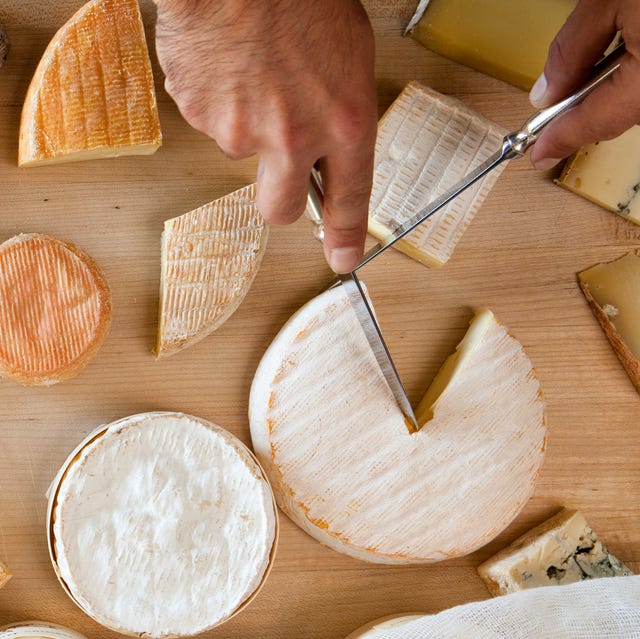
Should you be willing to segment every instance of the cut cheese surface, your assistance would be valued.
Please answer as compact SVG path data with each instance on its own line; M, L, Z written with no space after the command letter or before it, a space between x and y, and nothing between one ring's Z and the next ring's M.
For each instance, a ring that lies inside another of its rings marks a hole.
M212 332L230 317L245 297L258 270L266 248L268 227L255 206L255 185L250 185L186 214L166 221L162 238L162 265L158 335L156 351L159 357L172 354L197 342Z
M501 148L506 129L497 125L454 98L443 95L416 82L407 85L380 121L376 143L373 188L369 208L369 232L380 240L387 238L396 228L416 214L431 201L443 193ZM476 184L468 189L394 245L409 256L429 266L441 266L449 260L456 246L506 165L502 163Z
M0 588L6 584L10 579L12 575L11 574L5 564L3 564L1 560L0 563Z
M421 0L408 28L413 38L428 48L444 56L527 90L531 87L543 70L549 47L555 35L576 5L576 0L484 0L480 1L458 0Z
M224 429L200 419L177 413L145 413L115 422L89 439L71 459L50 496L54 564L64 586L78 605L98 622L121 633L149 637L164 637L196 634L223 622L253 597L266 578L275 551L277 519L272 492L258 464L245 446Z
M162 140L151 68L144 31L137 0L91 0L84 5L56 34L46 49L33 77L24 102L20 127L19 166L31 166L56 161L72 161L132 154L151 154L160 146Z
M382 376L346 293L338 286L312 300L290 319L267 350L254 377L250 399L250 423L253 446L269 477L280 507L302 528L324 544L362 560L385 563L431 562L464 555L488 542L513 520L530 496L543 459L546 434L543 403L538 382L522 347L486 310L474 322L486 322L486 330L436 397L433 418L413 434L409 433L402 414Z
M638 194L640 187L640 126L636 125L617 138L588 145L582 148L566 162L557 183L561 186L635 223L640 225L640 198Z
M71 244L41 234L22 234L9 239L0 246L0 373L5 377L24 384L50 384L72 377L78 373L96 353L108 332L111 319L111 301L110 292L102 271L90 257Z
M23 622L9 625L0 629L0 639L86 639L86 637L77 632L64 627L46 622L39 621L37 622Z
M541 586L570 584L587 579L631 575L631 571L623 564L603 545L580 512L570 509L564 509L556 515L539 526L531 530L477 568L478 573L485 582L491 594L495 596Z
M596 265L579 273L578 277L581 288L593 312L634 384L640 393L640 253L631 252L614 261Z

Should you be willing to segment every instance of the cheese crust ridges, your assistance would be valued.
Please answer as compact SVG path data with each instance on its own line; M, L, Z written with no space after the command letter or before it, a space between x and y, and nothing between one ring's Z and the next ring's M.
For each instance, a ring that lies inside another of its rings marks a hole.
M503 138L507 131L456 99L439 93L416 82L410 82L380 121L376 144L373 186L369 210L369 232L381 241L387 238L396 228L416 214L431 201L443 193L501 148ZM432 217L425 221L394 246L414 259L433 267L441 266L449 260L457 244L506 165L504 161L475 185L470 187Z
M205 420L180 413L160 412L133 415L108 425L89 437L72 455L55 480L49 498L50 549L57 574L68 593L83 610L101 624L123 634L148 637L171 637L197 634L226 621L254 598L266 579L274 558L278 530L276 509L271 489L252 453L229 432Z
M540 586L568 584L587 579L631 575L631 571L623 564L602 544L597 535L588 525L584 517L579 511L565 508L548 520L529 531L478 567L478 572L492 595L496 596Z
M224 323L238 307L248 292L260 266L267 245L268 227L255 205L255 185L250 185L183 215L166 221L162 238L161 279L158 329L156 351L158 357L171 355L201 340Z
M455 372L430 401L433 418L412 435L381 373L343 287L334 287L311 301L289 320L267 350L254 377L250 398L250 424L253 446L271 482L279 506L301 528L329 547L357 558L378 563L428 563L464 555L489 542L515 517L530 497L544 456L546 429L540 386L522 347L488 311L478 313L479 330L453 368Z
M633 251L612 262L598 264L579 273L578 278L581 289L591 309L635 387L640 393L640 252Z
M73 245L41 234L22 234L9 239L0 246L0 375L26 385L52 384L75 376L97 352L108 332L111 321L111 294L104 275L93 259Z
M20 166L31 166L52 162L84 160L132 154L151 154L160 146L162 140L151 66L142 22L137 0L91 0L80 9L56 34L45 51L27 91L21 118L18 162Z
M61 626L46 622L39 621L35 622L25 622L15 623L5 627L0 627L0 637L3 639L86 639L86 637L77 632Z
M0 560L0 588L6 584L11 578L11 574L5 564Z
M636 224L640 224L640 198L637 194L640 190L640 126L635 125L617 138L587 145L579 150L565 162L562 172L556 183L561 186Z

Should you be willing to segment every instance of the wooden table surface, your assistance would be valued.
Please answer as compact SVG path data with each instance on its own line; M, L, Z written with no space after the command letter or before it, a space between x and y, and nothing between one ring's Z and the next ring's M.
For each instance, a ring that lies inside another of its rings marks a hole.
M326 549L282 516L280 543L273 571L260 595L242 614L206 635L219 638L339 639L372 618L408 611L436 612L451 606L489 597L475 570L482 561L564 505L579 508L610 548L635 571L640 573L640 400L577 288L575 272L600 261L613 259L640 245L640 228L552 184L556 171L541 175L522 160L510 164L444 269L430 270L395 251L389 251L364 272L386 337L413 402L418 400L448 353L462 337L474 308L489 306L523 344L538 373L546 400L549 431L547 456L534 495L517 519L489 545L466 557L431 565L396 567L366 564ZM6 0L0 4L0 15L13 45L8 63L0 70L0 241L20 232L42 232L73 242L91 254L103 267L112 288L114 313L111 333L97 356L77 378L49 388L25 388L8 381L0 381L0 554L15 576L0 592L0 624L35 618L61 623L93 637L116 637L78 610L58 584L49 561L45 535L46 489L70 450L96 426L139 411L180 410L214 421L250 444L247 414L249 387L260 357L286 318L332 280L306 219L288 227L273 227L263 265L243 305L222 328L191 349L160 362L154 359L162 222L253 181L256 159L234 162L223 157L214 143L187 126L162 88L163 79L152 50L165 145L153 156L123 158L21 170L16 167L18 127L22 101L36 64L53 32L81 5L81 0L30 2ZM377 37L377 76L380 114L386 109L407 81L417 79L463 100L507 127L517 127L530 111L526 93L433 54L400 35L414 6L413 0L367 2ZM143 4L151 42L153 8Z

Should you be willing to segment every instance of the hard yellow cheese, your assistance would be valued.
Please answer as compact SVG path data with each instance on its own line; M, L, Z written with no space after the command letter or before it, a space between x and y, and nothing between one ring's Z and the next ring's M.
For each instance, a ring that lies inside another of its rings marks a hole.
M638 391L640 392L640 255L636 252L630 252L617 260L596 265L578 274L581 288L593 312Z
M410 82L380 121L376 145L373 187L369 212L369 232L382 241L399 226L431 201L446 191L500 148L506 130L481 115L455 98L443 95L416 82ZM504 168L504 162L393 246L428 266L441 266L449 260L457 244Z
M566 162L557 183L561 186L635 223L640 225L640 197L637 197L640 186L640 126L636 125L615 139L591 144L582 148Z
M549 46L553 38L576 4L575 0L422 0L407 29L415 39L426 47L442 55L524 89L529 89L543 70Z

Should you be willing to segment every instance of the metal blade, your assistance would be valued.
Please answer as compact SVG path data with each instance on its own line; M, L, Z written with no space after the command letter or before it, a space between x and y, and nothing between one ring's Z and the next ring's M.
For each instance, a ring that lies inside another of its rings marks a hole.
M377 363L397 403L405 418L405 422L410 432L415 432L419 430L416 417L383 338L377 321L360 282L354 273L342 276L342 283L373 353Z
M480 179L503 161L509 158L504 147L494 154L456 184L450 189L432 201L412 217L398 227L384 240L378 243L366 252L359 264L354 268L354 272L361 268L378 255L396 242L436 212L445 206L458 195Z

